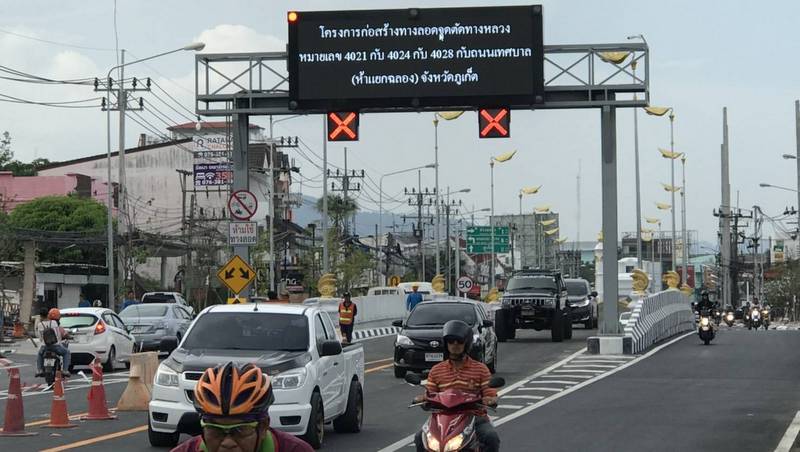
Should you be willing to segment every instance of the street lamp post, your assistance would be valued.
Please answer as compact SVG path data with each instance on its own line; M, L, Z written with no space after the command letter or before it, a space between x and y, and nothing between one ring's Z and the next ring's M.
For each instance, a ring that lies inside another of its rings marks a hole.
M436 254L435 258L436 274L440 274L440 243L440 213L439 200L440 196L439 189L439 170L438 147L438 128L439 118L447 120L454 120L463 114L463 111L457 111L453 112L438 112L434 114L433 125L434 123L435 141L434 153L435 155L435 191L434 195L436 200L435 213L436 228L435 233L435 250Z
M495 287L495 242L494 219L495 212L494 211L494 170L495 162L505 162L511 159L516 153L516 151L511 151L496 157L492 157L490 161L490 171L491 175L490 179L491 189L491 206L490 225L491 244L490 269L490 282L491 286L490 289Z
M638 109L634 109L634 128L635 160L635 179L636 201L637 245L637 268L642 269L642 246L641 229L642 225L641 220L641 207L640 184L639 142L638 129ZM634 59L631 63L634 85L637 81L636 76L636 71L637 61ZM647 41L641 33L637 35L628 36L627 40L640 39L647 45ZM634 101L637 101L637 93L634 93Z
M682 228L682 259L684 283L688 284L689 271L688 260L689 251L688 248L688 234L686 222L686 189L685 170L686 156L684 152L681 158L682 168L681 204Z
M112 89L111 82L111 73L117 69L121 69L128 66L182 51L201 51L206 45L201 42L196 42L183 47L112 67L108 72L106 79L107 144L107 176L108 180L107 201L107 257L106 255L108 274L108 307L114 306L115 300L113 251L114 247L113 224L113 192L111 162L111 93ZM118 103L120 107L120 134L118 160L119 169L118 196L120 203L124 203L124 181L120 178L124 177L124 105L126 101L124 97L124 80L120 76L120 94L118 98Z
M674 122L675 116L673 107L645 107L645 110L648 114L656 116L663 116L667 113L669 113L670 128L670 156L664 155L665 158L670 158L671 162L671 185L674 189L675 183L675 158L679 156L674 151ZM676 257L675 245L676 233L675 204L675 191L671 191L671 219L672 233L671 237L672 243L672 262L671 269L675 271Z
M382 187L384 178L390 176L423 169L428 168L435 168L437 167L435 163L431 164L409 168L388 173L382 175L379 180L379 230L382 234L383 229L382 212L383 214L382 205L383 192ZM379 246L378 242L378 238L376 236L376 246ZM384 275L385 280L386 275Z

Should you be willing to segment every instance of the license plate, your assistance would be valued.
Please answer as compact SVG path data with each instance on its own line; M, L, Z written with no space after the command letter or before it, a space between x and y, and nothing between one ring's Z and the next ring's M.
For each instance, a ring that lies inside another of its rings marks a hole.
M55 363L55 359L49 358L48 359L44 359L44 365L47 366L53 366Z
M443 361L443 353L425 353L425 361L428 362L438 362Z

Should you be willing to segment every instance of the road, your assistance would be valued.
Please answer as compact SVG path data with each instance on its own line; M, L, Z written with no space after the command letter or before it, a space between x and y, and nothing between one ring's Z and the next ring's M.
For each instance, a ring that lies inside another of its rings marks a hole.
M365 416L363 430L360 434L340 435L327 428L324 451L375 451L413 434L426 419L426 414L420 410L407 408L408 403L420 390L394 378L391 367L392 350L394 338L392 336L364 341L367 365L365 388ZM79 448L83 451L128 451L159 450L149 446L146 430L147 414L143 412L122 412L116 421L74 421L80 425L74 429L47 430L41 427L49 416L51 393L29 395L24 397L26 419L32 431L40 432L37 436L28 438L0 438L0 447L4 451L20 451L43 450L58 451ZM574 339L561 343L550 343L549 332L521 331L516 341L500 344L498 374L506 379L510 386L584 348L589 332L578 327L574 331ZM71 415L86 411L87 386L74 377L69 383L66 398ZM108 401L117 401L125 387L125 382L105 384ZM110 381L125 380L126 372L118 372L105 378ZM32 363L34 356L20 356L16 360ZM25 369L22 383L32 380ZM7 386L7 379L3 376L0 384ZM518 405L498 410L516 410Z
M649 357L579 390L566 395L498 428L505 450L591 451L668 451L691 450L716 451L774 451L800 408L800 333L796 331L750 331L724 328L710 346L704 346L695 335L691 335ZM790 450L800 450L797 444Z

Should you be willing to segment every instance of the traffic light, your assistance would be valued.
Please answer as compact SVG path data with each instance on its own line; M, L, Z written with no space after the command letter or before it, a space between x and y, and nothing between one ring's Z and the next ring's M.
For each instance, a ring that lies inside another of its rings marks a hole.
M507 108L501 108L497 109L480 109L478 117L479 121L479 138L506 138L510 137L510 110Z
M358 141L359 112L329 112L327 115L327 125L328 141Z

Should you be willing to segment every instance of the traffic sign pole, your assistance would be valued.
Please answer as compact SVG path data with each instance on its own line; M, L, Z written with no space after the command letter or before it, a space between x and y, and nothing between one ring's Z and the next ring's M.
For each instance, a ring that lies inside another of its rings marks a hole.
M235 114L232 119L233 139L233 183L231 189L233 193L240 190L249 190L249 177L247 163L249 132L248 128L249 116L245 114ZM239 256L246 264L250 263L249 247L242 245L236 245L232 247L233 256ZM249 299L249 294L244 295ZM271 180L271 173L269 177Z

